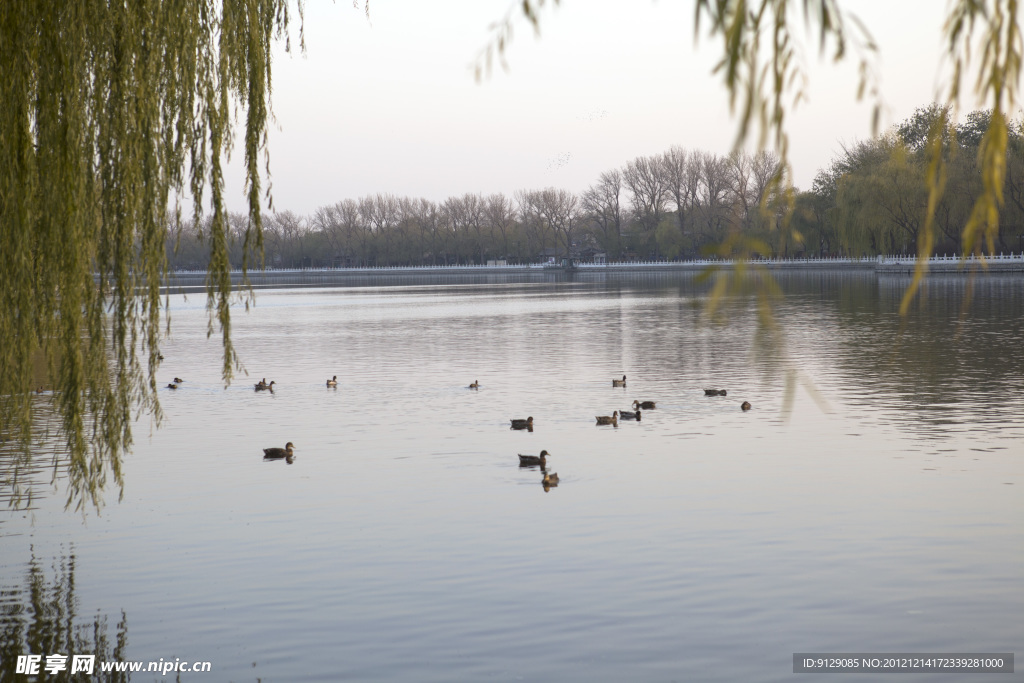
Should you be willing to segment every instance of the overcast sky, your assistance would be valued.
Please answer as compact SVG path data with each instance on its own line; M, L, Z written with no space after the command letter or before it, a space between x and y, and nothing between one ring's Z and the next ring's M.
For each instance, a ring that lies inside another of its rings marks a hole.
M320 206L380 192L442 201L449 196L557 187L582 193L603 171L621 167L635 157L660 153L674 145L726 154L732 148L737 129L720 76L711 73L720 51L706 36L694 44L692 0L567 0L543 11L540 37L522 20L507 55L508 71L499 68L478 84L470 67L491 36L490 26L509 12L512 0L372 0L369 20L347 0L333 2L306 2L306 54L277 52L273 75L273 105L277 121L269 137L274 208L308 215ZM944 0L848 0L844 3L866 24L879 45L884 127L909 117L916 107L932 102L942 81L939 67ZM843 144L870 136L870 105L857 102L855 61L837 67L821 57L809 36L803 54L810 76L808 98L790 116L791 160L797 186L807 190L817 170L827 165ZM232 210L244 210L238 150L229 183Z

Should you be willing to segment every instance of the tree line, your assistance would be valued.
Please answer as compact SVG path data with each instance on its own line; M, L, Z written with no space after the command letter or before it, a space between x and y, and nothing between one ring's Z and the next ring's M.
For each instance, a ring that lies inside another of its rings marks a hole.
M964 244L965 229L983 187L980 147L993 115L990 110L972 111L958 124L952 122L949 108L935 104L917 109L912 116L880 136L845 147L826 169L818 171L811 190L797 194L792 222L808 249L858 254L917 254L924 229L929 196L929 135L934 131L941 148L939 181L945 185L934 211L934 240L928 236L932 254L960 253L965 250L979 253L1024 251L1024 123L1020 120L1007 123L1007 152L998 229L990 245L978 234L972 243Z
M602 173L597 181L580 195L554 187L503 194L463 194L439 202L380 193L323 206L306 217L287 211L263 216L263 236L267 267L310 267L483 264L492 261L523 263L564 256L587 258L601 252L609 259L638 258L674 259L698 254L703 246L718 243L729 229L763 230L766 222L759 208L779 167L778 157L769 151L751 155L740 151L726 156L674 147L659 155L638 157L621 168ZM207 250L204 245L205 223L185 221L168 231L170 267L175 268L202 268ZM247 217L230 216L230 256L232 264L241 264Z
M780 172L779 157L772 152L717 154L674 146L662 154L638 157L621 167L604 173L580 195L553 187L487 195L469 193L442 201L378 194L326 204L306 217L287 210L262 217L266 265L272 268L484 264L488 262L527 263L564 256L587 259L603 253L608 260L696 258L734 234L752 239L763 256L796 256L916 254L928 200L926 145L929 131L940 121L948 121L948 112L935 105L923 108L883 135L845 147L826 169L819 171L810 190L787 194L775 180ZM959 253L961 230L981 188L977 150L991 113L977 110L942 134L947 167L946 187L936 211L936 253ZM997 251L1021 250L1024 230L1024 142L1019 121L1012 126ZM169 264L172 269L205 268L207 222L184 221L169 232ZM241 266L248 218L233 214L229 219L229 256L233 266Z

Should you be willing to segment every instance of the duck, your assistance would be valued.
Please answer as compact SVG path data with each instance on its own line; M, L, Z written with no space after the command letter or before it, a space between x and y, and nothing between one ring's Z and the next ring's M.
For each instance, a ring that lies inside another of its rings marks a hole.
M717 389L709 389L705 388L704 390L706 396L726 396L727 394L726 390L722 389L721 390Z
M612 387L626 387L626 375L624 374L621 380L615 379L612 380Z
M642 401L634 400L633 406L636 410L640 408L649 410L651 409L655 409L656 405L654 401Z
M289 458L293 456L294 443L288 442L285 448L281 448L273 447L264 449L264 458Z
M173 383L179 384L184 382L184 380L178 377L175 377L173 381L175 382Z
M337 379L337 375L334 375L333 378L326 381L326 386L329 387L337 387L338 384Z
M542 480L542 484L546 489L550 487L556 487L559 482L559 477L557 473L545 473L545 474Z
M610 416L596 416L596 425L617 425L618 418L619 414L617 410Z
M255 385L255 391L261 391L268 390L273 394L273 386L275 383L275 381L272 381L268 384L262 382Z
M626 420L641 420L641 413L640 409L635 411L619 411L619 418Z
M511 429L525 429L529 428L532 429L533 421L532 415L525 419L511 419Z
M539 456L518 454L520 467L533 466L538 465L543 468L546 464L546 458L549 454L547 450L542 450Z
M169 383L167 386L168 389L176 389L178 388L177 384L173 383Z
M469 389L479 389L479 384L478 380L474 380L474 382L469 385L468 386Z
M744 401L741 405L741 410L746 411L750 410L752 406L751 405L748 401Z

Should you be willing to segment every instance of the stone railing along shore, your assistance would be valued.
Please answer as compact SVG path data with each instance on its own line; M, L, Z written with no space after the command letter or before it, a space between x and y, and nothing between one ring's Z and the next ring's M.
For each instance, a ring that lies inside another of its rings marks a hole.
M546 275L570 272L587 273L699 272L710 267L728 270L736 267L737 262L729 260L702 259L689 261L637 261L598 263L578 262L567 268L554 264L500 265L400 266L371 267L321 268L249 270L248 277L253 286L260 287L280 285L325 285L367 277L511 275L520 274ZM745 266L775 271L825 270L834 271L867 271L882 274L912 273L916 264L915 256L894 256L863 258L826 257L818 258L778 258L752 259L745 262ZM1000 272L1024 272L1024 253L994 255L984 257L936 256L928 260L929 272L941 273ZM206 270L175 270L168 273L167 285L172 287L199 287L205 284ZM238 270L231 273L233 285L241 281L242 272Z

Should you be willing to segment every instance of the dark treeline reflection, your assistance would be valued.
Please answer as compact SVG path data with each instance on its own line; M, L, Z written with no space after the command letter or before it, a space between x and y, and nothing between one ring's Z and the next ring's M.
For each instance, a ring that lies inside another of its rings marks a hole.
M120 682L130 680L126 672L101 672L100 662L122 661L127 644L127 619L123 610L112 635L107 615L97 614L85 618L78 613L78 600L75 590L75 556L73 552L54 561L51 567L52 576L48 578L46 570L33 552L21 584L0 584L0 681L91 681ZM15 673L19 656L42 655L38 678ZM71 672L71 655L95 655L95 662L92 675ZM56 654L67 655L65 670L51 673L45 670L46 656Z
M803 352L795 348L811 327L831 329L825 340L817 333L809 337L820 340L816 369L839 381L848 402L894 409L889 414L909 427L941 432L945 425L979 424L1009 417L1008 413L1019 409L1024 380L1024 279L1016 275L929 275L909 314L900 317L899 306L910 276L880 276L850 273L780 277L780 283L788 296L779 308L779 320L796 355Z

